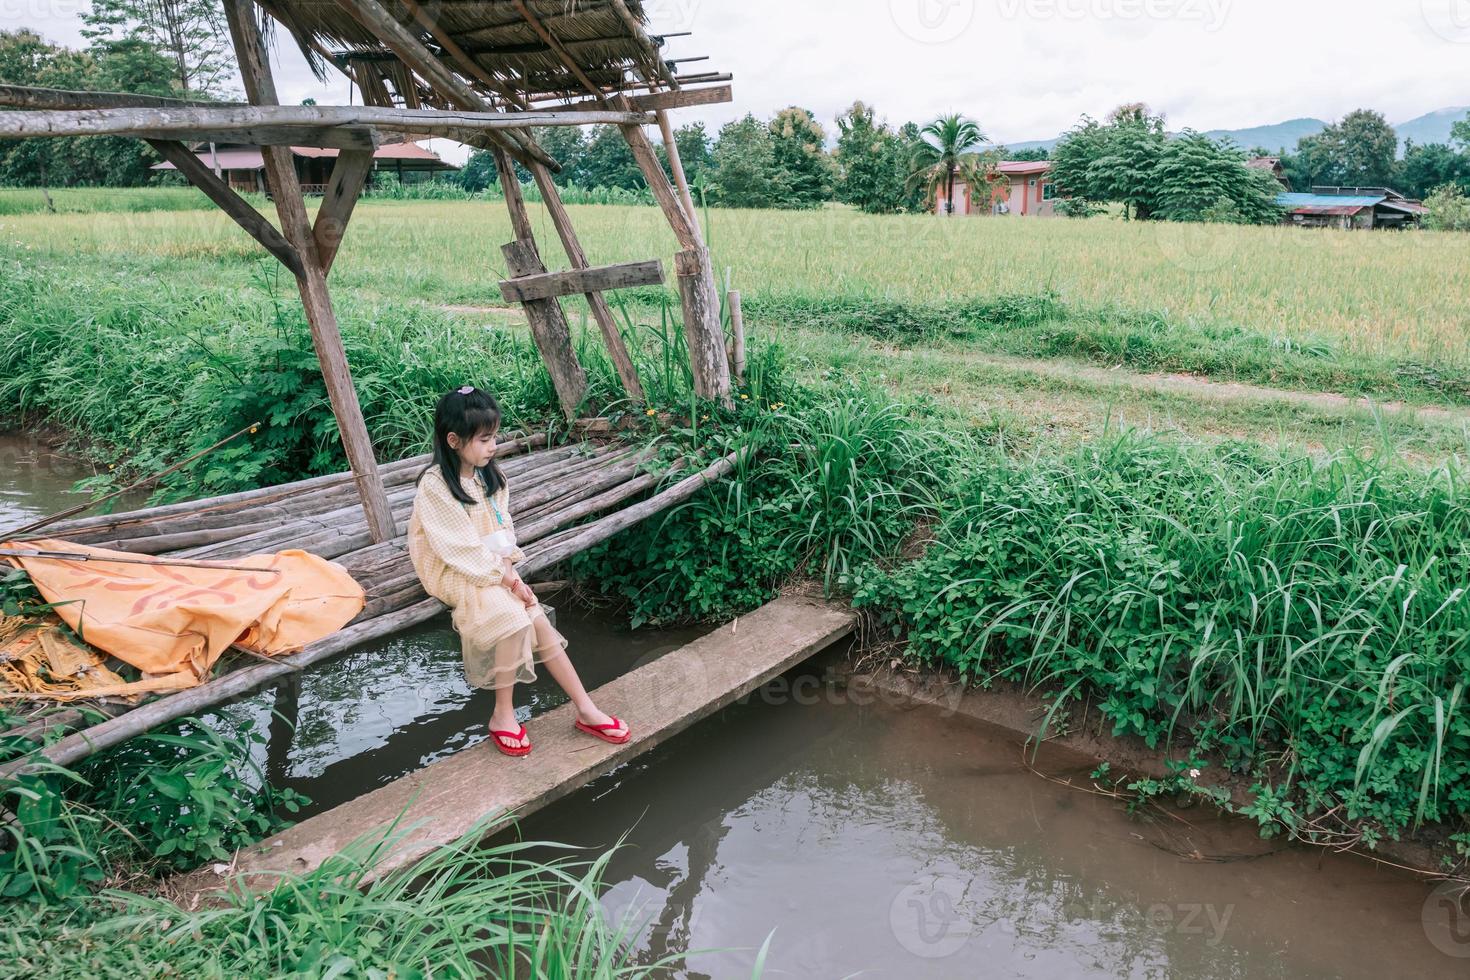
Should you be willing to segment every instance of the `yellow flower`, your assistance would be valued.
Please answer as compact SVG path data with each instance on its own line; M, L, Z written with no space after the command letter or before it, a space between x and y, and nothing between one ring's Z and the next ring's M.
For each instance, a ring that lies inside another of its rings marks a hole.
M704 415L701 417L701 421L708 421L710 417L709 415Z
M745 394L743 394L740 396L742 400L748 400L749 396Z
M648 409L645 414L649 417L654 417L656 414L656 409Z

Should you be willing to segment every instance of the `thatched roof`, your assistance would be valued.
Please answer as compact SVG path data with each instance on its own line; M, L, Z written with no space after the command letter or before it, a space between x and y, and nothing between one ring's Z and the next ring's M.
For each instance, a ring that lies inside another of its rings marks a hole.
M659 54L664 38L650 36L644 28L647 18L642 0L398 0L380 0L390 15L414 34L449 68L499 106L510 104L509 90L529 101L585 99L589 93L584 78L607 91L645 89L653 82L664 88L678 87L673 67ZM400 102L436 104L432 94L416 86L399 58L347 10L329 0L262 0L262 5L292 33L318 66L323 56L350 70L366 91L387 81ZM460 54L473 61L473 68L463 65Z

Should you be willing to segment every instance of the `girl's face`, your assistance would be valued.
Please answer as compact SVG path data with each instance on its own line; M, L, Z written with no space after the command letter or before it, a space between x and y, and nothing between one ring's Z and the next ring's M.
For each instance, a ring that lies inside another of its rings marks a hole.
M465 467L482 468L488 465L495 455L497 446L497 430L482 430L469 439L463 439L456 433L449 433L448 438L449 445L456 451Z

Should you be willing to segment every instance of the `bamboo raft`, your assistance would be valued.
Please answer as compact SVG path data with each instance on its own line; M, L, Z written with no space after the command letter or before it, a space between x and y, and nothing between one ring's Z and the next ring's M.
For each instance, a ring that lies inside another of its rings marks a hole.
M446 608L425 594L408 559L405 533L374 545L352 472L347 472L216 497L58 523L45 530L45 536L143 555L221 560L294 548L339 562L363 587L369 598L363 611L341 631L290 656L226 664L223 657L214 677L195 687L162 696L61 738L42 751L50 762L64 766L167 722L244 695L351 648L430 620ZM655 451L618 442L582 442L550 447L546 436L538 433L503 444L496 457L515 491L517 535L526 559L520 570L527 579L694 495L702 487L731 473L734 454L672 483L678 465L661 473L645 471ZM419 473L431 460L427 454L378 466L395 523L406 529ZM29 721L0 735L34 735L47 728L74 729L84 723L84 713L74 707Z

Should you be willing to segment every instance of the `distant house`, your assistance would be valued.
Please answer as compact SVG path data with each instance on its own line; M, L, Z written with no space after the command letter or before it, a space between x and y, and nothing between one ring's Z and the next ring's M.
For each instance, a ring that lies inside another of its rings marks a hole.
M1284 190L1288 192L1292 190L1290 182L1279 157L1259 156L1246 160L1246 167L1267 171L1282 185Z
M1349 230L1401 228L1416 225L1428 209L1421 203L1385 187L1339 187L1317 186L1309 193L1281 193L1277 202L1287 211L1283 223L1306 227L1332 227Z
M232 188L239 191L266 193L266 186L263 157L260 146L237 144L217 144L212 148L207 145L195 147L194 152L205 165L220 172ZM459 168L444 161L434 152L414 142L384 144L374 152L374 171L395 173L401 180L421 180L440 172ZM306 194L323 194L339 149L293 146L291 149L298 177ZM153 170L175 170L173 163L165 162L153 165Z
M983 186L975 187L965 180L956 180L952 215L993 215L1010 214L1026 216L1049 216L1055 214L1055 202L1059 195L1054 181L1050 179L1051 163L1047 161L1001 161L994 166ZM941 185L937 190L933 213L939 215L950 214L945 194L946 188Z

